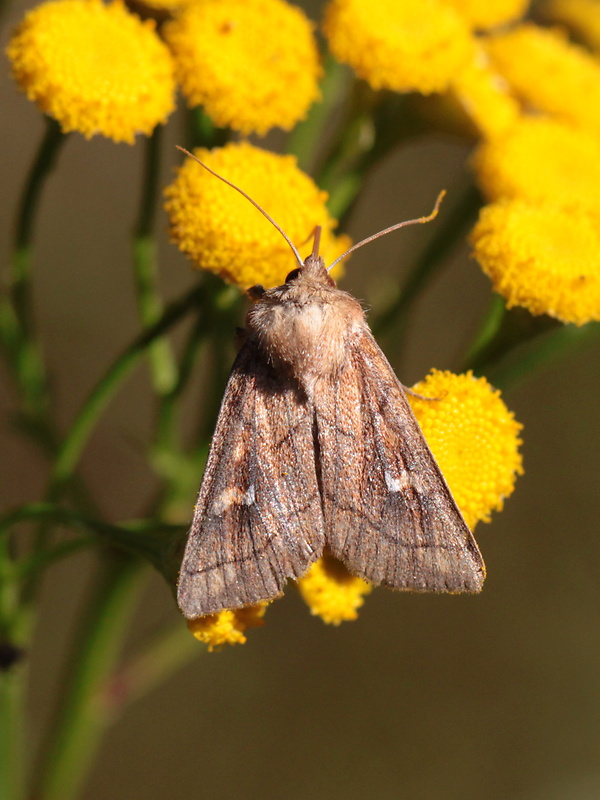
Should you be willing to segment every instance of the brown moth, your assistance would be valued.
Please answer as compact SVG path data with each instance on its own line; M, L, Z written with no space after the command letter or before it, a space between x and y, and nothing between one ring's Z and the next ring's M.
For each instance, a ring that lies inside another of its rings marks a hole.
M280 228L300 263L281 286L267 291L257 286L248 292L255 301L246 317L245 340L234 363L221 406L179 576L178 603L188 619L280 596L287 580L302 577L325 549L345 564L349 571L373 583L415 592L480 592L486 574L480 551L455 502L415 418L403 388L370 331L361 305L349 294L337 288L318 252L320 232L317 228L312 254L304 261Z

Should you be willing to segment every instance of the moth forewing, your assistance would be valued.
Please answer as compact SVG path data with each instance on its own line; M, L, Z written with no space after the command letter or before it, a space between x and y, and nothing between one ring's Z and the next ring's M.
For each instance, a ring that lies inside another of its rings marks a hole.
M178 602L185 616L192 618L273 598L281 593L287 579L301 576L322 552L324 543L323 520L317 483L311 413L305 398L295 385L274 371L258 351L255 340L249 338L243 346L234 365L225 393L196 506L178 583Z
M322 381L314 396L319 437L321 484L327 547L354 573L376 584L382 583L397 589L436 592L479 592L486 572L476 544L427 445L401 385L365 324L355 331L348 344L348 356L342 381Z

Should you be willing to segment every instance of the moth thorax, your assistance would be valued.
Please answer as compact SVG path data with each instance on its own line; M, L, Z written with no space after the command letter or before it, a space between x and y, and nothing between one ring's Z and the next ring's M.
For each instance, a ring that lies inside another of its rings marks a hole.
M307 391L319 378L336 378L346 361L348 338L357 323L361 323L364 318L359 304L339 289L331 299L317 295L309 302L293 303L284 302L266 305L259 303L254 306L248 318L249 328L254 331L266 356L275 368L281 368L296 378Z

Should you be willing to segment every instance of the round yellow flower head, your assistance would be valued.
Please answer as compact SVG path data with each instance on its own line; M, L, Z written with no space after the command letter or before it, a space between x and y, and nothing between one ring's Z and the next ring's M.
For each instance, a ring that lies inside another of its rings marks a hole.
M355 620L358 616L357 611L364 603L364 596L372 591L372 585L358 577L351 575L343 564L329 554L325 554L313 564L306 575L297 581L298 588L304 601L309 607L313 615L320 616L323 621L328 624L338 625L342 622Z
M473 157L473 163L480 186L490 200L518 197L533 202L549 202L575 211L581 209L597 214L600 220L600 141L597 136L558 121L544 118L524 117L503 136L496 137L482 144Z
M521 17L529 6L530 0L484 0L445 0L448 4L453 6L460 15L467 20L473 28L484 30L508 23Z
M547 314L564 322L582 325L592 320L600 320L600 238L596 224L584 213L575 214L547 203L533 205L522 200L506 200L483 208L471 236L475 257L484 271L491 279L495 290L505 298L508 306L523 306L533 314Z
M521 456L519 452L521 426L507 408L498 390L494 390L485 378L474 378L471 372L459 375L433 369L427 378L413 387L415 392L434 401L409 396L408 398L427 441L468 525L472 528L480 521L489 522L491 511L503 509L503 500L513 492L516 476L523 473Z
M268 288L282 284L287 274L297 265L288 245L280 234L247 199L209 173L189 157L179 170L177 178L166 190L167 201L165 207L169 215L171 237L182 251L191 258L197 268L214 272L228 281L245 288L258 283ZM215 171L241 188L266 210L288 235L304 257L311 252L314 227L321 224L323 230L321 253L327 265L350 246L347 237L334 238L332 231L336 223L328 214L325 204L327 196L298 168L294 157L278 155L258 148L246 142L239 142L211 151L200 149L195 154Z
M258 604L234 610L225 610L218 613L201 617L188 621L188 628L195 638L202 642L207 644L210 652L221 649L226 645L242 644L246 643L245 631L249 628L264 626L263 618L269 603L264 602Z
M520 106L510 93L505 80L491 69L485 54L480 50L474 59L457 71L450 85L451 95L458 103L477 130L478 134L485 137L496 137L504 134L513 127L520 114Z
M288 130L305 117L309 107L320 95L318 87L321 69L311 24L300 10L280 0L198 0L182 11L178 18L164 27L164 33L175 57L177 74L184 94L191 106L201 105L217 126L230 127L245 134L255 132L262 135L275 126Z
M174 108L175 87L172 60L166 47L157 36L152 21L142 22L118 1L105 6L100 0L55 0L39 6L28 13L10 41L7 51L17 83L40 108L58 121L65 133L76 129L87 138L99 133L116 141L133 142L136 133L150 134L156 125L165 121Z
M584 42L593 50L600 50L600 5L597 0L546 0L541 9L544 17L554 22L565 24L576 34L577 38Z
M426 94L445 90L457 69L472 57L474 42L466 23L454 9L440 0L379 0L373 3L362 0L331 0L326 10L324 22L324 31L333 55L339 60L352 66L358 76L366 80L375 89L389 89L401 92L417 91Z
M504 34L490 37L486 40L486 47L493 65L508 81L516 93L525 103L540 110L554 114L566 121L588 127L596 133L600 132L600 64L582 48L568 42L559 31L544 29L532 24L524 24Z

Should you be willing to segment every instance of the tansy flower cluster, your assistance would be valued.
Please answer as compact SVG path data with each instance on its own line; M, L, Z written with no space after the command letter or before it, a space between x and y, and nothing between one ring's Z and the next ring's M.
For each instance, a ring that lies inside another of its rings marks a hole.
M412 387L421 397L409 396L409 400L428 443L447 481L466 522L473 528L479 522L490 522L491 512L501 510L505 499L513 492L516 478L523 472L520 448L522 427L515 419L496 390L483 378L476 378L470 373L458 375L433 369L426 379ZM358 610L373 587L362 579L350 574L343 564L326 553L297 583L302 598L312 613L328 624L338 625L342 622L356 619ZM257 612L262 620L264 607L250 607L257 610L228 611L191 621L190 625L195 635L212 646L244 642L243 631L252 624L247 621ZM250 615L238 625L236 616L247 611Z
M376 3L369 3L364 0L331 0L325 11L323 28L331 52L339 60L350 65L359 77L368 82L373 89L388 89L399 92L419 92L425 94L449 90L458 74L472 65L476 59L479 48L476 31L503 25L521 16L528 6L528 0L494 0L484 3L479 0L399 0L382 0Z
M464 119L480 141L471 163L487 203L471 236L476 259L508 304L577 324L600 318L600 68L595 58L558 32L520 21L529 6L527 0L331 0L325 5L322 29L330 53L370 86L366 94L374 104L391 93L437 94L442 108ZM291 131L320 97L321 64L313 27L301 11L284 0L147 0L147 5L164 10L167 21L160 26L133 13L121 0L51 0L28 13L7 47L15 79L23 91L66 130L131 142L137 134L148 135L172 113L177 85L191 108L199 106L229 142L223 147L193 151L203 163L248 194L280 225L304 257L310 252L315 226L322 227L320 253L329 264L350 247L349 237L335 235L336 222L327 211L327 195L290 155L277 155L239 138L280 128ZM414 389L429 400L410 397L415 414L469 527L489 521L492 511L500 510L522 471L520 425L485 378L434 371ZM286 241L250 202L191 159L186 159L165 191L171 238L197 269L206 270L239 287L280 285L295 264ZM310 612L333 626L354 618L373 588L326 552L296 584ZM194 636L212 649L245 641L245 630L262 624L267 603L195 619L188 624ZM576 26L595 14L589 0L550 0L549 13Z
M453 91L478 128L483 139L471 160L480 187L491 205L483 209L471 237L475 258L509 306L521 305L534 314L548 314L565 323L580 325L600 318L600 286L598 221L600 217L600 146L598 142L600 98L600 66L590 54L568 41L563 33L528 23L480 37L481 49L476 73L473 65L454 79Z
M52 0L30 11L12 38L7 50L16 82L33 102L59 122L64 132L76 130L88 137L98 133L118 141L133 142L136 133L150 134L156 125L165 121L174 108L175 76L191 106L201 105L217 126L227 127L245 134L264 133L276 126L289 130L302 118L319 95L320 62L311 24L300 10L281 0L200 0L166 3L175 18L158 32L152 19L143 22L119 0L106 4L98 0Z

